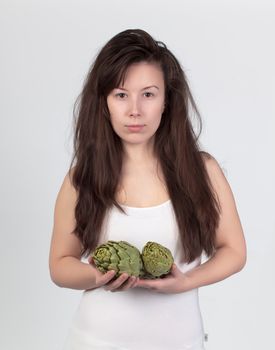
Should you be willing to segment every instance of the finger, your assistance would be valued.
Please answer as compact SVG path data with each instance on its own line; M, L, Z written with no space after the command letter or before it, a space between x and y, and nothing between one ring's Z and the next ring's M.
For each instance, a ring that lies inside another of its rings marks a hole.
M137 283L138 286L144 288L149 288L150 284L150 281L142 279L139 279Z
M115 290L114 289L114 293L116 291L125 291L131 288L133 288L136 283L137 278L134 276L132 276L128 278L128 280L121 285L121 287Z
M132 287L133 288L137 287L140 279L138 278L140 277L136 277L136 279Z
M181 272L175 263L174 263L171 268L170 273L175 276L179 274L181 274Z
M137 286L142 288L153 289L151 290L156 290L158 286L158 281L152 280L154 281L148 280L139 279L138 283L137 281Z
M111 279L115 276L116 272L117 271L111 270L102 275L100 281L100 285L104 285L111 281Z
M137 285L139 279L140 278L136 277L133 279L133 283L131 287L131 288L135 288Z
M130 283L129 288L134 288L136 286L137 282L137 280L138 278L134 276L132 276L131 279Z
M119 288L129 277L130 276L126 273L124 273L120 275L115 281L110 284L104 287L106 288L103 289L108 290L113 290Z
M91 255L88 259L89 264L95 265L94 264L94 260L92 256Z

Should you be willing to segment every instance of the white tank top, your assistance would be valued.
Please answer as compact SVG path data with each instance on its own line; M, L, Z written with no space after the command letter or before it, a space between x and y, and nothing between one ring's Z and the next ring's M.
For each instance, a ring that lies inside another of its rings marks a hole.
M83 292L79 305L74 315L65 346L63 350L204 350L204 332L199 303L197 289L177 294L167 294L159 293L141 287L114 293L100 288ZM114 205L105 219L103 235L100 243L105 242L109 239L117 241L124 240L135 246L141 251L144 245L149 241L155 241L169 248L174 258L175 262L182 272L189 270L200 264L201 258L189 264L180 263L181 246L179 242L178 228L175 218L171 199L164 203L153 207L138 208L121 205L126 211L127 215L121 213Z

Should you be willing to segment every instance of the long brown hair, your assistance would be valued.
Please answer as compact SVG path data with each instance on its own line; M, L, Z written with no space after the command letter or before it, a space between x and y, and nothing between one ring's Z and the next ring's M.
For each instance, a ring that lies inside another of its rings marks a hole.
M74 152L69 171L72 183L78 194L78 198L75 209L76 226L73 232L81 240L83 247L81 254L87 257L95 248L99 241L105 216L110 208L115 205L121 212L125 213L123 209L115 199L121 174L123 158L123 149L121 139L113 130L107 105L107 97L109 93L123 82L128 68L132 63L145 62L157 64L162 68L165 86L165 109L158 129L155 135L154 151L162 169L168 191L174 210L179 230L184 255L181 260L190 263L205 252L208 257L214 253L215 232L218 224L220 209L219 204L212 187L204 163L204 157L212 158L210 154L201 150L198 139L202 129L201 118L189 88L185 74L178 61L163 42L154 40L148 33L140 29L128 29L112 37L99 52L88 73L81 93L76 100L74 108ZM196 137L190 118L191 111L195 112L199 125L199 133ZM73 161L77 161L72 172Z

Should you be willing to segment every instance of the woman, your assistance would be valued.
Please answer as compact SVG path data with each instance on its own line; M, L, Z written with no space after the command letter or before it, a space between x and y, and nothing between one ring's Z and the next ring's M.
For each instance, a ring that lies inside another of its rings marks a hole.
M199 121L200 117L180 64L164 43L155 40L143 30L130 29L117 34L102 48L90 70L77 104L73 160L56 199L53 233L49 260L51 279L59 287L83 290L82 298L74 316L64 349L177 350L183 349L198 350L204 349L204 329L198 301L198 288L222 280L239 271L244 267L246 259L246 247L242 228L231 189L217 161L208 153L201 150L190 120L190 106L195 111ZM155 241L169 248L175 260L170 272L166 277L153 280L138 278L124 273L116 279L112 270L104 274L99 272L89 257L96 247L107 240L124 240L135 246L141 251L146 242ZM209 258L201 265L201 258L203 253Z

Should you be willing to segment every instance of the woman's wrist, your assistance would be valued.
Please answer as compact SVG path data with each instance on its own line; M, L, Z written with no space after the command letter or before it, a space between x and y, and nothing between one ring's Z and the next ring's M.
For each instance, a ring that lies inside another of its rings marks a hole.
M96 273L94 268L89 264L85 263L74 257L69 256L61 258L55 265L54 268L54 274L52 277L53 282L60 287L81 290L93 289L96 285Z
M182 292L186 292L191 290L195 288L194 283L192 276L188 275L187 273L183 273L182 284Z

